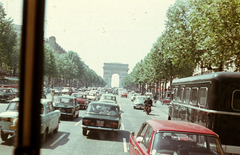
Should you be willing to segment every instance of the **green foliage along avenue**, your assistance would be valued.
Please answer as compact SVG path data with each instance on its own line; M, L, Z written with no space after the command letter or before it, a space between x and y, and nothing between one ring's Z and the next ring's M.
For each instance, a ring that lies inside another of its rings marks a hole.
M196 67L212 69L212 67L217 68L217 71L222 71L230 67L234 66L236 72L240 70L240 0L176 0L175 4L169 7L166 14L167 18L165 22L165 30L159 37L146 57L136 64L131 73L125 78L123 83L124 87L129 87L141 84L142 83L157 83L163 79L171 82L172 78L178 78L190 76L192 75Z

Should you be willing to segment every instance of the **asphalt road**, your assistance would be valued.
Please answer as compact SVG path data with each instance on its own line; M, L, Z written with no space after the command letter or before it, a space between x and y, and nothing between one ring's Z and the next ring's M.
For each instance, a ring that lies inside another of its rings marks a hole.
M167 105L161 105L159 101L155 104L153 104L152 111L149 116L141 110L133 109L133 102L130 101L131 95L126 98L117 97L118 103L120 104L122 112L122 123L120 132L117 137L114 133L105 132L92 132L87 136L83 136L82 133L81 123L82 117L86 110L80 110L80 114L78 118L74 119L73 121L65 119L66 120L61 120L59 127L59 132L56 134L52 134L48 136L46 142L43 143L41 150L41 155L56 155L64 155L68 154L75 155L91 155L95 154L102 155L124 155L128 154L129 133L133 132L137 133L140 128L141 124L146 120L153 119L159 119L166 120L168 115L167 116L168 109ZM0 154L9 155L13 154L14 146L13 138L10 138L8 141L4 142L0 140L0 146L1 152ZM7 108L7 103L0 103L0 112L2 112ZM51 98L51 96L49 95L46 97Z

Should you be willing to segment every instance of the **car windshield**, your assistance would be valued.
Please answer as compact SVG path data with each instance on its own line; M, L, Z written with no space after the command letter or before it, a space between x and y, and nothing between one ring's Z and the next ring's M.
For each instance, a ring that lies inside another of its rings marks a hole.
M145 100L146 98L141 96L139 97L138 97L135 99L141 100Z
M54 103L56 107L57 106L72 106L74 102L74 99L70 98L72 99L66 98L56 98Z
M0 89L0 93L6 93L8 91L5 89Z
M84 98L82 94L72 94L71 96L78 98Z
M19 102L14 101L10 103L7 109L7 111L18 111L18 104Z
M101 104L90 104L86 112L87 113L93 114L104 115L114 116L118 116L119 110L118 112L118 107L116 106Z
M172 152L170 151L180 154L184 153L185 154L190 154L195 155L193 154L200 155L198 154L205 155L214 154L223 155L223 152L221 148L219 140L216 137L208 135L189 133L169 132L160 132L155 135L155 136L152 149L152 154L161 153Z

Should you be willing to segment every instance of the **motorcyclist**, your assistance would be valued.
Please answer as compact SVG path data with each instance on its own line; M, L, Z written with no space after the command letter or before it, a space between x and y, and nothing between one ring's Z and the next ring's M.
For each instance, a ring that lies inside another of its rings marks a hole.
M150 97L148 96L144 103L144 112L146 110L147 106L150 106L148 105L152 106L152 101Z

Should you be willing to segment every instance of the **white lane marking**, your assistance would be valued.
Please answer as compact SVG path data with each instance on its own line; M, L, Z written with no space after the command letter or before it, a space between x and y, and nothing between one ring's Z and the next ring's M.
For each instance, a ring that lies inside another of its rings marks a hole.
M124 130L124 124L122 122L121 129Z
M126 138L123 138L123 144L124 152L128 152L127 149L127 147Z
M77 126L80 122L80 121L74 125L75 126Z
M63 138L66 134L65 132L62 136L61 136L55 141L49 146L52 146L54 145Z

